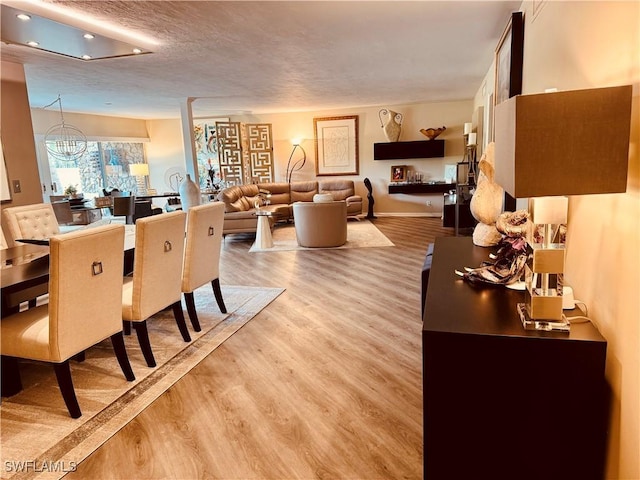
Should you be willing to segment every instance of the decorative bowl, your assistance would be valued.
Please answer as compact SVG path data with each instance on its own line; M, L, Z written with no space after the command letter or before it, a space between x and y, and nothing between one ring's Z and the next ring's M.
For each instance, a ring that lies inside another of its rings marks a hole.
M434 128L420 129L420 132L426 136L429 140L432 140L436 138L443 132L447 129L444 125L443 127L439 128Z

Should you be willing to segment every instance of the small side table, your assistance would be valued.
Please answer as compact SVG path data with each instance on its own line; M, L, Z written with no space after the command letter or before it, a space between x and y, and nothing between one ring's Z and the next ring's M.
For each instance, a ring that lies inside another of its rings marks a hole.
M268 219L272 216L272 212L257 209L255 214L258 218L257 225L255 245L256 246L261 249L272 248L273 246L273 241L271 231L271 223Z

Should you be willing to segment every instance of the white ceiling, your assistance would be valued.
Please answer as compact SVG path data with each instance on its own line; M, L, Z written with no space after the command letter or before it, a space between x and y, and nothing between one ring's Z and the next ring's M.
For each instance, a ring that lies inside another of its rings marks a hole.
M139 44L155 53L122 58L82 61L15 45L1 44L1 59L24 64L31 107L37 108L50 104L60 93L65 111L140 118L171 118L180 116L180 106L189 97L198 97L192 104L194 116L242 113L265 113L326 110L353 107L472 99L492 62L495 48L512 12L519 9L522 1L335 1L331 2L299 1L94 1L50 1L46 3L84 13L98 20L145 37L137 40L121 33L113 34L115 38ZM31 2L3 1L9 5L79 26L84 23L48 11ZM103 27L93 25L89 30L104 33Z

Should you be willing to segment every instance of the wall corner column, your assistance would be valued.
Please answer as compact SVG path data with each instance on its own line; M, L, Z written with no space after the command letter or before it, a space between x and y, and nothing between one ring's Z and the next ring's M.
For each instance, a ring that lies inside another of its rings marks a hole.
M186 171L191 177L196 184L199 184L198 168L194 140L194 129L192 109L192 104L196 97L188 97L180 104L181 112L181 122L183 138L183 143L185 155L185 165Z

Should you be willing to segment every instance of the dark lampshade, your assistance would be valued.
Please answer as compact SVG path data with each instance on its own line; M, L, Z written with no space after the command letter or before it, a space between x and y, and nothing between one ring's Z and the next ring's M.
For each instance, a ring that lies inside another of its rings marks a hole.
M564 195L579 195L605 193L620 193L626 191L630 134L632 86L626 86L515 96L495 107L495 181L515 198Z

